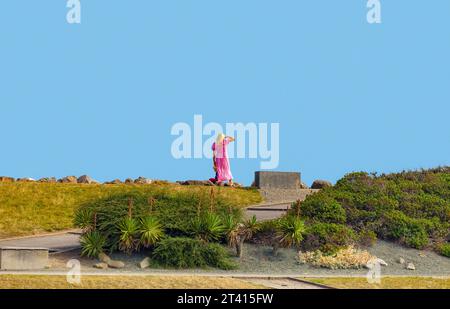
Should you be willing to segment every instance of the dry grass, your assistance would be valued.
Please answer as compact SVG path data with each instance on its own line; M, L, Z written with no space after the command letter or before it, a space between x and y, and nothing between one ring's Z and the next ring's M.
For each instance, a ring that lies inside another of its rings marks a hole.
M96 276L92 275L86 276L81 276L81 285L76 285L68 283L65 276L47 275L0 275L0 289L199 289L203 288L210 289L246 289L263 288L261 286L242 281L237 279L221 277L178 276Z
M93 199L101 199L113 194L127 193L132 191L151 192L158 190L165 190L170 193L177 192L189 194L199 194L208 195L212 187L198 186L184 186L162 183L147 185L110 185L43 183L0 183L0 239L14 236L31 235L68 229L73 228L73 218L75 210L82 204ZM236 206L245 206L261 202L261 197L256 190L249 190L223 187L214 189L220 192L220 197Z
M366 251L357 249L350 245L349 247L339 250L336 254L332 255L324 255L319 251L311 252L299 253L299 259L301 263L307 263L317 267L322 267L332 269L357 269L365 267L370 262L375 260L376 258Z
M380 284L371 284L364 278L332 278L302 279L317 283L326 285L337 288L346 289L450 289L450 278L415 277L382 277Z

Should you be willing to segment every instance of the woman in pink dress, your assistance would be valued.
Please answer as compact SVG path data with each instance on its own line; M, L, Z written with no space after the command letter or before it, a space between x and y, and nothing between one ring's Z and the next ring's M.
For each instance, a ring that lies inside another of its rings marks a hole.
M222 133L219 133L215 143L212 144L213 156L214 169L216 172L216 178L217 184L221 184L222 182L227 181L231 186L233 183L233 177L231 172L228 158L227 147L229 143L235 141L234 137L226 136Z

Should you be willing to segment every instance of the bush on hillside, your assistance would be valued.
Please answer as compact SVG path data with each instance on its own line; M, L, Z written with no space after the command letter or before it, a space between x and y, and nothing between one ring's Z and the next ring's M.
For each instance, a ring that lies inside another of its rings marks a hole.
M437 248L439 253L442 255L450 258L450 243L445 243L443 244L439 244Z
M376 242L377 241L377 237L376 233L370 230L362 230L358 235L358 244L365 247L369 247L373 246Z
M337 223L346 223L346 215L345 211L340 204L333 199L333 198L326 195L326 189L324 192L313 195L307 200L300 204L300 212L302 216L311 220L324 222Z
M350 173L338 181L334 187L325 189L318 193L307 197L301 205L299 212L302 217L313 223L335 223L344 224L360 235L360 240L363 244L368 235L373 240L375 234L380 238L397 241L409 247L421 249L433 244L446 242L450 237L450 167L444 167L428 170L410 171L393 174L384 175L369 174L364 172ZM320 235L324 233L315 232Z
M306 231L306 234L302 243L302 249L305 251L314 251L318 250L325 254L335 254L338 250L353 244L357 239L353 230L344 225L332 223L316 223L309 226Z
M193 223L200 218L206 218L201 220L199 235L216 240L221 237L223 228L219 220L218 226L212 226L205 223L211 223L206 217L221 217L230 214L237 218L242 217L242 210L220 199L210 199L210 195L194 194L186 194L162 192L158 192L150 196L141 191L128 192L130 193L112 195L106 198L90 201L78 209L75 218L75 223L87 231L96 230L102 234L107 240L105 248L112 252L120 248L124 251L129 252L139 249L139 228L138 223L143 221L145 217L152 216L158 223L159 228L169 235L174 236L188 236L193 232ZM125 222L125 218L132 218Z

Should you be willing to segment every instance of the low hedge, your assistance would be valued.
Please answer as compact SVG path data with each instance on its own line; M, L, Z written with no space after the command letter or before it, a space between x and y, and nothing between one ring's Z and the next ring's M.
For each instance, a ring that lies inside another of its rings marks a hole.
M450 243L444 243L446 244L442 244L438 246L438 250L441 255L445 256L450 258Z
M312 251L319 250L325 254L333 254L342 249L352 244L357 240L357 236L352 229L344 225L332 223L316 223L308 226L302 245L302 249L306 251Z
M222 246L216 243L209 243L196 239L181 237L170 237L159 242L152 254L152 258L160 264L168 267L183 268L210 267L214 267L227 270L236 267L229 259L229 256L226 249Z

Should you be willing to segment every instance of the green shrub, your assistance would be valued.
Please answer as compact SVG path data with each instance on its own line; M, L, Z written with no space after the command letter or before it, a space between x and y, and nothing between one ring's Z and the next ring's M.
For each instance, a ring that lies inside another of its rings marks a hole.
M377 175L360 172L348 174L338 181L334 187L325 189L318 193L308 196L296 211L310 223L316 222L345 224L355 231L366 231L374 236L373 232L382 239L395 240L409 247L421 249L433 243L441 243L450 239L450 167L440 167L435 169L414 171L406 171L398 173ZM370 242L372 237L368 235L360 235L360 242L364 243L363 238ZM345 211L342 215L340 209Z
M291 247L295 246L298 247L301 243L303 239L303 235L306 230L304 222L295 216L289 215L284 217L280 220L278 224L277 235L279 239L279 242L282 247Z
M242 210L238 207L232 205L240 205L247 202L248 197L253 196L252 190L242 190L238 189L233 193L224 188L217 197L210 193L210 188L192 186L188 191L184 186L174 188L173 186L146 186L123 185L127 193L113 194L103 198L99 198L87 201L77 210L75 217L76 226L83 228L86 232L93 229L95 216L95 229L107 238L106 249L110 251L118 250L120 243L123 250L129 252L133 250L133 245L139 245L139 239L144 246L150 245L141 237L143 233L141 220L149 216L154 217L160 224L165 234L172 236L186 236L192 234L192 222L200 214L212 212L211 217L204 220L211 233L207 231L207 235L201 235L213 240L222 238L221 232L217 234L217 227L211 227L212 220L229 214L238 219L242 216ZM121 238L122 232L132 226L124 227L123 218L131 216L135 221L138 231L133 231L134 236L126 235ZM237 201L232 204L233 200Z
M166 238L159 242L152 254L153 259L164 266L179 268L212 267L223 269L229 269L234 268L234 265L229 261L227 252L224 247L218 244L205 242L197 239L178 237L174 238Z
M190 234L195 237L201 240L206 241L217 241L221 239L224 235L226 231L226 226L222 222L221 218L216 214L209 212L205 213L207 214L203 214L197 217L192 220L191 230Z
M439 253L442 255L450 258L450 243L443 243L445 244L440 244L437 248Z
M315 221L335 223L346 223L346 215L345 211L339 203L332 198L319 193L312 196L304 201L301 205L301 214L302 216Z
M390 238L395 240L399 240L407 246L419 249L423 249L428 243L428 235L426 231L423 223L419 220L414 219L407 216L403 213L399 211L393 211L386 214L385 216L386 222L385 220L384 232L386 236Z
M353 230L344 225L337 224L331 223L317 223L308 227L306 231L306 235L302 244L303 249L307 251L312 251L319 250L326 254L332 254L337 252L338 250L348 246L354 243L356 239L356 236Z
M377 237L376 233L370 230L362 230L358 235L358 243L363 246L367 247L371 247L372 246L376 243L377 239Z
M118 225L118 229L120 233L119 238L119 245L118 243L119 250L123 251L129 254L134 250L138 249L139 243L139 237L138 239L139 229L138 222L133 218L125 217Z
M74 221L74 225L77 227L82 229L83 231L88 232L94 229L94 215L91 209L81 209L75 213Z
M97 256L101 253L102 253L104 248L106 244L106 239L102 234L97 231L90 231L81 236L80 240L81 248L81 255L93 258L99 257Z
M163 228L158 219L152 216L146 216L140 220L140 225L139 229L140 237L140 245L145 247L149 247L155 245L164 235Z

